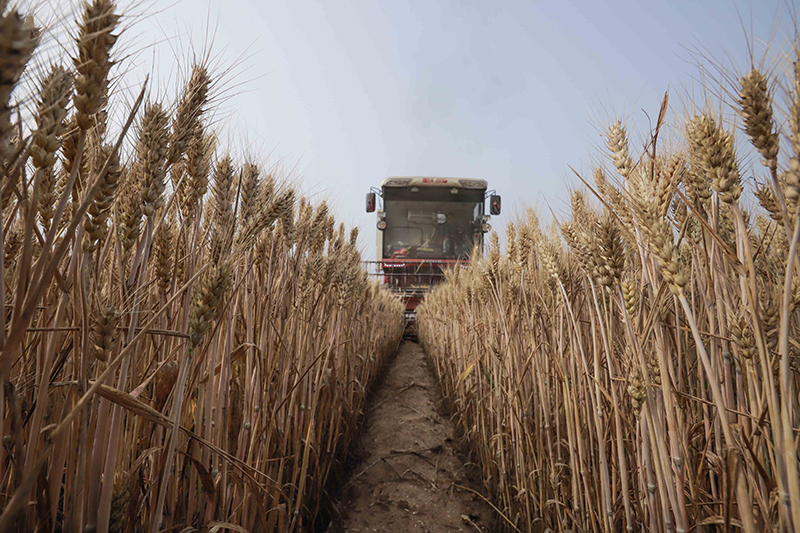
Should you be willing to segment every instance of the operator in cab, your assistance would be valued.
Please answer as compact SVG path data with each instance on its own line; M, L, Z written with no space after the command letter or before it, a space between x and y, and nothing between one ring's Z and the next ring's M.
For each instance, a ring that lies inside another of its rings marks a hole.
M453 213L447 213L445 223L438 227L437 231L440 242L442 253L445 258L466 258L469 254L472 246L468 234L463 227L457 224Z

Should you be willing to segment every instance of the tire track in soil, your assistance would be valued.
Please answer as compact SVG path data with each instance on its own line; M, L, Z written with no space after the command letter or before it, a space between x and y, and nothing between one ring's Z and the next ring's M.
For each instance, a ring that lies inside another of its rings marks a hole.
M365 426L355 451L363 460L352 471L342 490L337 504L338 516L327 529L329 533L352 532L426 532L437 533L463 531L488 532L497 530L492 509L475 493L455 486L459 485L474 490L481 490L470 480L469 469L457 452L453 425L444 407L437 382L421 347L413 342L403 341L367 411Z

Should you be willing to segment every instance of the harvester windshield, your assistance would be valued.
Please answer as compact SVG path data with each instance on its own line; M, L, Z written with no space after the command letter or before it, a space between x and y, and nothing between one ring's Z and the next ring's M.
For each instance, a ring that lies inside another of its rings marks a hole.
M479 239L484 205L484 191L450 188L387 187L384 193L384 206L386 227L384 231L382 258L403 257L425 259L466 259Z

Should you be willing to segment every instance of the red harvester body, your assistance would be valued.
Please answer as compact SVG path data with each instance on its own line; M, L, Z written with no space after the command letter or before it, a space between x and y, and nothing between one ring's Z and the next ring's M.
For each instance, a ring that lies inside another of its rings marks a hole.
M424 177L390 177L383 181L381 189L375 189L367 195L367 212L377 211L377 242L375 274L382 277L384 286L401 295L406 304L406 316L412 319L416 308L431 287L444 280L444 269L468 264L470 254L483 248L484 234L490 230L489 216L483 213L487 196L487 182L480 179ZM490 211L494 216L500 213L500 196L489 195ZM378 195L382 200L382 206L378 206Z

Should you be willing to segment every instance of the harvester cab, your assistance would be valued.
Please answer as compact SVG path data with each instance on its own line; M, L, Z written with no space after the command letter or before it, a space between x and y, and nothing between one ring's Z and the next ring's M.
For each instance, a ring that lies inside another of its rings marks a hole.
M366 212L377 212L377 244L374 274L380 276L387 288L401 295L405 302L407 319L413 320L416 307L432 287L443 280L445 268L467 264L475 250L482 251L485 234L490 231L490 215L500 215L501 198L492 191L487 192L487 181L479 179L424 177L390 177L384 179L380 189L374 188L367 194ZM489 215L485 212L488 203Z

